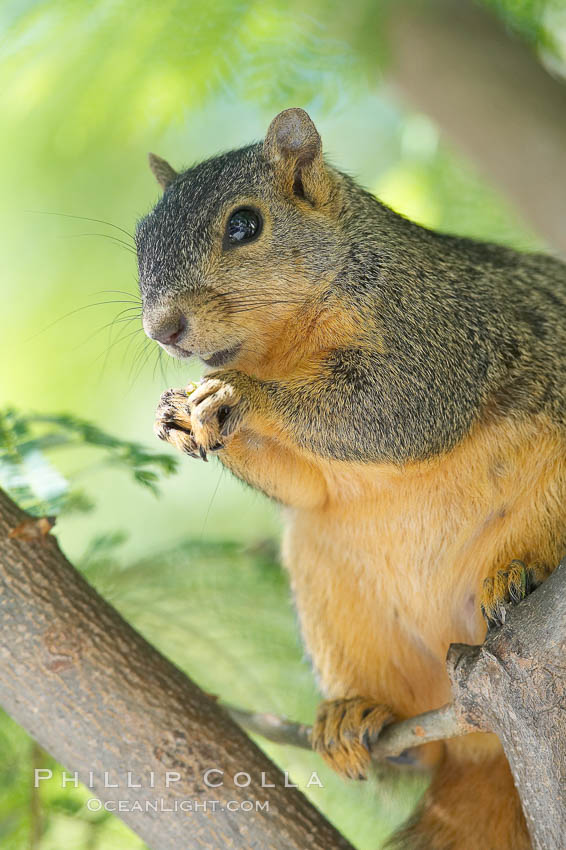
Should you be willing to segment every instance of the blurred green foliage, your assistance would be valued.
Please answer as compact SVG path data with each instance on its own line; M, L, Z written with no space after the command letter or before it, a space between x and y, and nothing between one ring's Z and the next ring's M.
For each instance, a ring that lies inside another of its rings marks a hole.
M57 534L67 553L134 626L208 690L247 707L312 721L317 697L308 664L303 660L287 583L273 553L279 524L276 510L261 497L231 479L216 465L180 459L180 474L159 481L161 499L154 499L155 475L173 470L173 454L152 442L152 414L162 389L198 377L198 367L158 359L158 351L141 333L132 235L135 222L159 196L146 164L147 150L156 150L178 167L261 137L276 111L295 104L308 108L320 129L329 157L393 206L426 225L530 248L539 244L501 197L446 144L427 117L407 111L378 80L389 56L382 23L392 0L358 0L346 5L334 1L222 0L218 3L135 0L6 0L0 7L0 98L3 121L0 266L2 271L0 390L0 479L23 504L37 512L58 513ZM129 850L143 846L118 820L86 811L87 790L61 789L58 776L32 793L33 765L58 769L10 719L0 714L0 846L9 850ZM373 848L411 810L417 787L346 784L326 771L314 755L261 743L299 781L316 768L326 784L314 800L359 848ZM484 0L484 4L559 74L566 68L566 10L563 0ZM33 824L42 821L41 837L31 838Z
M485 6L499 16L510 29L517 33L546 59L557 67L560 60L566 58L563 26L566 22L566 8L563 0L481 0ZM561 18L562 27L558 24Z
M308 664L302 656L286 578L277 561L277 549L272 540L247 545L189 539L164 552L123 564L116 555L125 541L123 533L106 533L92 537L77 565L93 585L159 650L174 660L207 691L232 704L256 710L265 709L307 722L312 720L318 699ZM11 720L0 712L0 846L15 850L30 846L29 836L38 831L41 850L135 848L145 846L126 827L106 813L89 811L86 803L94 795L85 788L62 784L63 770ZM0 433L0 447L17 470L23 457L32 473L10 492L37 512L60 512L61 518L74 508L72 482L64 481L44 455L72 443L75 434L111 458L116 451L126 454L125 470L140 463L155 463L169 473L171 464L99 431L69 417L49 417L48 439L29 437L30 421L9 411L4 417L5 426ZM423 783L413 781L394 788L384 785L380 800L372 789L345 783L323 765L315 754L258 742L304 787L315 769L324 785L308 791L316 804L360 847L371 847L409 814ZM54 775L33 788L33 768L51 769ZM36 475L44 477L44 486L38 488ZM351 811L364 820L356 825ZM5 458L0 477L9 469Z
M96 426L72 415L24 415L11 408L0 410L0 486L24 509L34 515L56 515L78 510L86 512L93 506L83 491L70 489L67 481L47 458L45 453L86 446L104 451L104 463L130 470L134 480L158 495L158 473L169 474L177 470L177 460L169 454L161 454L145 448L140 444L112 436Z

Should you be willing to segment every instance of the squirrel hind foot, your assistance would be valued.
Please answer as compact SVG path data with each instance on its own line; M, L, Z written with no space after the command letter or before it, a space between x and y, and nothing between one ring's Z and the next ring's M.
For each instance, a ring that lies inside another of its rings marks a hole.
M388 707L364 697L349 698L325 701L319 706L312 736L312 746L336 772L346 778L362 780L366 778L371 759L370 744L371 738L377 736L383 727L395 718Z

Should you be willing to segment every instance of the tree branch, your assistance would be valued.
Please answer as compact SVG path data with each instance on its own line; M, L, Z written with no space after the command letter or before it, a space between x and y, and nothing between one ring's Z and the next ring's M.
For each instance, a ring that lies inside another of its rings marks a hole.
M256 850L353 849L296 788L285 787L285 776L238 727L221 708L129 626L86 582L64 557L47 526L27 517L5 494L0 493L0 704L53 756L92 788L101 801L125 801L126 810L115 812L155 850L187 850L217 847L250 848ZM233 802L269 803L269 810L231 811L226 804ZM242 770L251 777L250 784L239 788L233 779ZM207 787L203 777L209 767L219 771L210 778L218 787ZM152 808L157 803L178 811L166 814ZM189 813L181 807L188 801L201 807ZM262 773L274 787L262 787Z
M384 728L380 734L370 738L370 746L372 757L376 762L399 755L406 749L432 742L463 735L477 730L470 726L451 703L438 709L427 712L411 718L393 723ZM298 723L267 713L250 712L231 706L225 706L231 717L241 726L251 733L256 734L276 743L311 749L312 726Z
M456 644L450 648L447 661L453 687L454 704L462 721L478 728L495 732L501 741L513 773L535 850L562 850L566 833L566 558L538 589L519 605L508 608L504 626L488 635L482 647L472 647Z
M62 555L46 524L31 520L0 491L0 703L43 746L94 788L100 800L120 799L143 806L165 796L168 804L218 802L213 819L205 809L164 819L152 810L116 812L155 850L225 846L295 850L351 847L294 788L285 787L285 777L234 723L230 716L133 630L84 580ZM447 666L453 685L453 704L387 727L372 745L374 759L397 755L410 746L478 730L495 732L500 738L514 774L535 850L562 850L566 818L566 559L543 585L519 605L508 607L503 627L489 634L481 647L451 646ZM230 708L236 721L271 740L308 746L310 727ZM227 802L268 801L270 811L230 812ZM203 780L208 768L222 771L228 781L211 790ZM250 784L240 788L232 779L242 771L250 775ZM162 787L168 771L178 778L170 788ZM148 784L152 773L158 783Z

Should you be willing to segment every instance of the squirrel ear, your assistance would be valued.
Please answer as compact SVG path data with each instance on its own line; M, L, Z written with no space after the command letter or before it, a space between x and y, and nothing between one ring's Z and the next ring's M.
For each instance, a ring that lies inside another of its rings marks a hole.
M169 164L169 163L160 157L152 153L149 153L148 157L150 169L156 178L161 187L165 190L179 175Z
M331 187L331 181L324 164L321 139L319 133L306 111L300 108L290 108L279 113L270 124L263 146L263 152L266 160L272 164L282 180L284 190L288 193L305 199L315 206L328 201Z

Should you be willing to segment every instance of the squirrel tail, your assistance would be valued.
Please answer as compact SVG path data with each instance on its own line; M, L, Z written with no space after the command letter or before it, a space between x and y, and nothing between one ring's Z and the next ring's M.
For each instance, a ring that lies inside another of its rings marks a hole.
M415 815L385 846L389 850L532 850L520 802L507 761L502 752L476 760L458 758L448 752L436 773Z

